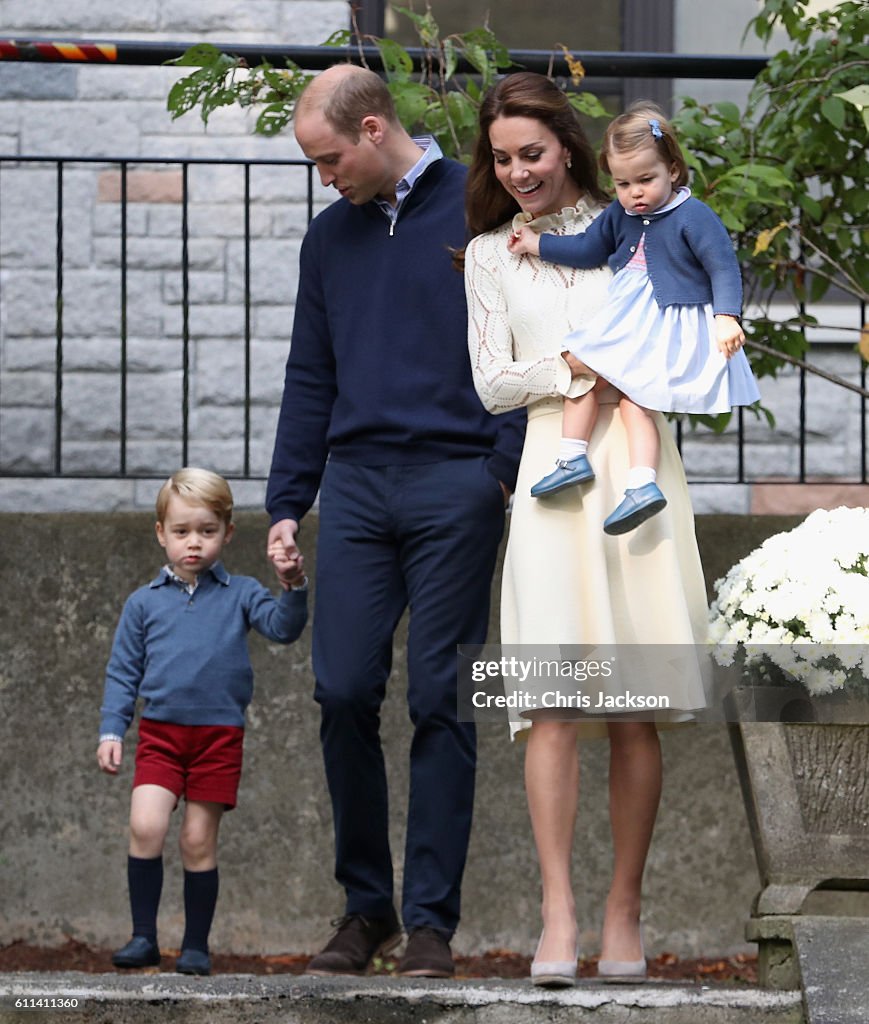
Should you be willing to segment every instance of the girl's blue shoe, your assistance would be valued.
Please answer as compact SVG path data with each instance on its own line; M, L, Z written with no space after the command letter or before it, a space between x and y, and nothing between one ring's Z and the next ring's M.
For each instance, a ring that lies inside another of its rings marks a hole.
M605 521L603 526L604 532L610 535L620 535L631 531L662 510L668 504L656 483L650 483L638 488L627 489L623 500Z
M582 455L570 460L557 460L556 469L533 486L530 491L531 496L536 497L555 493L567 487L594 479L595 474L586 455Z

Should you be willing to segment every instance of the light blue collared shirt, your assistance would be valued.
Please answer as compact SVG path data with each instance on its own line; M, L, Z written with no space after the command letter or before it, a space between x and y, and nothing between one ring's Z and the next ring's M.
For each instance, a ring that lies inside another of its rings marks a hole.
M413 142L424 150L423 154L410 170L396 183L396 202L395 207L385 200L375 197L374 201L384 212L390 221L391 229L395 223L402 204L426 168L435 161L443 157L443 153L437 141L431 136L413 137Z

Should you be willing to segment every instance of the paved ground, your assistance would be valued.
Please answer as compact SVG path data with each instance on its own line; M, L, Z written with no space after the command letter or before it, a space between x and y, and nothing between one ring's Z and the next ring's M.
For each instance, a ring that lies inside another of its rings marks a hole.
M745 986L678 984L659 982L630 986L606 986L586 980L571 989L549 991L535 988L526 981L430 981L378 977L328 979L288 975L267 977L228 975L197 979L166 973L133 976L117 974L97 975L72 973L0 974L0 1024L62 1020L66 1024L141 1024L169 1020L191 1024L429 1024L598 1024L767 1024L804 1024L800 992L773 992Z

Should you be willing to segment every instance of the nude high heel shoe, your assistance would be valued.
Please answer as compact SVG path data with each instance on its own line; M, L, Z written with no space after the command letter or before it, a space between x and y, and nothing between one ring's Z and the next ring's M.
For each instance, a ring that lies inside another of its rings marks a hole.
M640 928L640 942L642 959L633 961L598 960L598 975L601 981L608 983L640 983L647 980L647 962L644 951L644 941L642 925Z
M543 941L544 934L542 932L530 970L532 984L539 986L553 988L570 987L575 984L577 971L578 947L573 961L541 961L536 958Z

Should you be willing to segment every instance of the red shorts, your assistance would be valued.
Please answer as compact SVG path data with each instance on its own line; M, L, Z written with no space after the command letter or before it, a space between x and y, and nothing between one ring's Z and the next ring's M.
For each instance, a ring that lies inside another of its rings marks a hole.
M133 787L148 784L158 785L189 801L222 803L228 811L236 806L238 787L242 768L243 728L231 726L192 726L158 721L142 718L139 725L139 738L136 754Z

